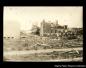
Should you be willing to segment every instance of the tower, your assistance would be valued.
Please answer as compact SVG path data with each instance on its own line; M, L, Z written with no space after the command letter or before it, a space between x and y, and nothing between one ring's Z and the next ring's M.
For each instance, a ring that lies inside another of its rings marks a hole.
M44 19L41 23L40 32L40 36L43 36L44 31L44 27L45 21Z

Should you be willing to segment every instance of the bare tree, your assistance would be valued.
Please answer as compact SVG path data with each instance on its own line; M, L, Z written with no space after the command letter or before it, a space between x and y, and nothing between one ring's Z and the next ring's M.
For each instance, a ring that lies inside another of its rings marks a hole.
M36 26L38 25L33 25L31 31L31 33L36 35L40 35L40 27Z

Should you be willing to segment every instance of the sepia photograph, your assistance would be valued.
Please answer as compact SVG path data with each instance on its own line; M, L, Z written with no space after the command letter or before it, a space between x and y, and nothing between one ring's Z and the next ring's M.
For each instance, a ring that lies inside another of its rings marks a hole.
M3 61L16 62L83 62L83 6L4 6L3 11Z

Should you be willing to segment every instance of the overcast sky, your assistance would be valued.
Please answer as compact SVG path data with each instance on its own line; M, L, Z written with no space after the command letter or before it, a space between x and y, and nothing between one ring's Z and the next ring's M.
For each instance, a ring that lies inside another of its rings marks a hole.
M75 6L71 7L73 6L69 7L65 7L67 6L61 7L62 6L58 7L58 6L53 7L55 6L51 7L53 6L46 7L46 6L44 7L40 6L42 7L35 7L37 6L33 7L28 6L30 7L21 7L15 6L17 7L10 6L12 7L5 6L4 9L4 23L7 23L7 21L12 21L19 22L21 26L20 28L23 30L27 30L31 29L33 23L34 24L38 24L36 25L40 26L40 22L41 23L43 19L48 22L48 21L55 22L57 20L59 21L57 22L61 25L68 25L68 27L84 27L82 25L83 21L82 23L83 18L81 17L83 17L82 14L83 10L82 6L76 6L78 7Z

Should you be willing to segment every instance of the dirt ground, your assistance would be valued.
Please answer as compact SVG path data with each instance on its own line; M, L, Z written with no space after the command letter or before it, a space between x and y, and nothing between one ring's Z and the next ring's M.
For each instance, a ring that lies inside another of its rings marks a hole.
M20 60L29 61L27 60L32 61L30 60L36 61L34 60L38 61L51 60L58 60L59 62L59 59L69 59L67 60L62 60L65 61L70 61L68 60L75 61L81 61L83 60L79 60L79 58L82 58L83 57L82 53L83 55L83 44L82 42L84 41L80 40L80 41L76 39L74 40L62 40L52 39L45 37L42 38L38 36L29 35L27 38L17 39L4 39L4 43L3 41L4 47L4 60L9 60L7 61L14 60ZM73 60L75 57L76 59L77 60ZM78 58L78 60L77 59Z

